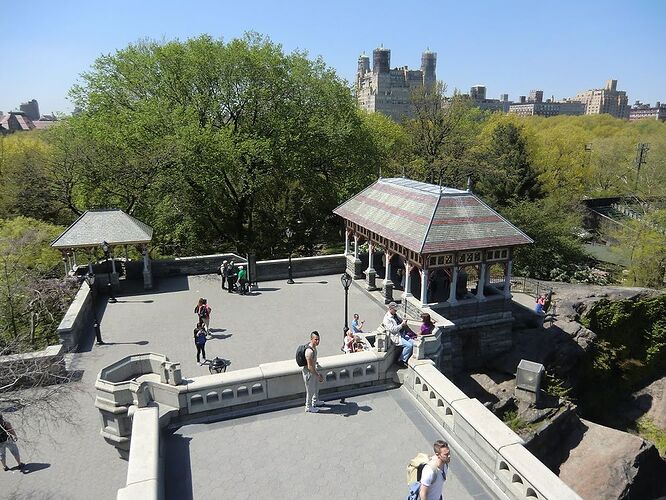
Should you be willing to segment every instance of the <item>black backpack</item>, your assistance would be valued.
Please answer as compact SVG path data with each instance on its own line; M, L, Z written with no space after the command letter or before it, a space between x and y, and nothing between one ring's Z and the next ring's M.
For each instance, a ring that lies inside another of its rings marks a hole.
M208 316L208 309L206 305L204 304L200 306L199 307L198 314L200 318L207 318Z
M312 347L308 344L302 344L304 345L300 345L297 349L295 358L298 365L298 366L302 367L306 367L307 365L307 360L305 354L307 349L311 348Z

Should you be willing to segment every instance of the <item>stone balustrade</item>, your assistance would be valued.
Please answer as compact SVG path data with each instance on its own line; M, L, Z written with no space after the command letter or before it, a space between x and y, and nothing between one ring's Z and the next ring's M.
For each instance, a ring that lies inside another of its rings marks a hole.
M160 429L169 425L179 425L190 421L215 420L288 407L302 402L304 390L301 368L292 360L262 364L255 368L185 379L181 378L179 363L170 363L165 356L150 353L127 357L103 369L98 377L96 405L102 416L104 438L120 450L129 450L128 486L118 492L118 500L137 497L149 499L162 498L158 469L153 466L158 457ZM498 496L512 499L563 500L580 498L523 446L523 440L477 400L469 398L438 370L431 360L411 358L403 385L450 442L459 457L470 464L475 464L481 478ZM320 358L324 380L320 392L323 396L343 394L350 391L366 391L377 385L390 383L396 350L379 331L376 342L384 344L388 351L375 350Z
M118 491L117 500L149 499L160 500L164 497L163 484L161 478L160 443L159 410L157 406L137 408L133 413L133 438L131 443L126 486Z
M410 368L403 385L441 428L460 456L469 463L476 463L489 486L497 493L512 499L558 500L579 499L578 495L574 492L525 448L523 440L496 417L476 399L470 399L436 368L430 360L410 362Z
M64 345L52 345L38 351L0 356L0 385L13 385L15 389L23 386L44 385L60 382L66 379L67 375L64 358L65 349Z
M93 320L92 310L93 306L92 294L87 283L83 281L75 297L57 328L57 332L61 343L68 352L76 349L80 342L83 334L89 330Z

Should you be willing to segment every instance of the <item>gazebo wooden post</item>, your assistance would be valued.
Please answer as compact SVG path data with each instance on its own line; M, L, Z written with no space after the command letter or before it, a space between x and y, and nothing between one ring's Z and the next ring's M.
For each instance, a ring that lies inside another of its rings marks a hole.
M367 291L372 291L377 290L376 283L376 272L373 266L374 244L372 240L368 239L368 254L369 259L368 263L368 267L366 271L367 287Z
M505 271L504 284L504 289L503 291L504 297L509 299L512 297L511 292L511 285L512 263L511 257L506 263Z
M459 270L459 266L455 265L453 268L450 287L450 292L448 300L449 304L453 304L457 303L456 293L457 291L457 282Z
M354 239L354 258L355 260L358 259L358 246L359 236L356 234L353 235Z
M348 230L345 229L344 233L345 235L345 243L344 252L345 258L349 253L349 234Z
M427 292L427 288L429 271L424 265L420 270L421 278L421 307L425 306L428 302Z
M411 270L412 266L410 264L408 260L405 260L404 266L405 268L404 273L405 271L405 283L403 292L402 296L404 301L408 297L412 297L411 290L411 282L410 278Z
M64 251L61 251L62 259L64 266L65 277L67 277L67 276L69 272L68 266L69 262L69 259L66 251L62 250Z
M477 300L481 301L485 300L484 290L485 286L486 278L486 262L481 262L479 266L479 273L477 285L477 289L476 296Z
M382 293L385 298L385 303L389 303L393 301L393 283L391 279L391 273L390 262L393 255L391 252L386 249L384 251L385 262L386 260L385 269L385 275L383 284Z

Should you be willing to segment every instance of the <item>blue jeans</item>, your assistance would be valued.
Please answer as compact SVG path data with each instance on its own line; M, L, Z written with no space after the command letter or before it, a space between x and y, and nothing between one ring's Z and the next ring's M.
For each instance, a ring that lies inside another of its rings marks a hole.
M402 362L406 363L411 356L413 351L414 345L414 340L402 335L400 337L400 345L403 346L402 352L399 358Z

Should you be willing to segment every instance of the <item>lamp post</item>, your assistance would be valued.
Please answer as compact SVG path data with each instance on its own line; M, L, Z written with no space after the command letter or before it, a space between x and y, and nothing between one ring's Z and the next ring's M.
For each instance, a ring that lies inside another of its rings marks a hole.
M98 345L103 345L104 343L101 336L101 332L97 315L96 311L95 296L94 290L95 277L94 273L90 272L84 277L90 289L92 297L92 307L94 323L93 327L95 331L96 341Z
M288 277L287 284L294 284L292 273L292 257L291 238L294 234L290 227L286 229L286 234L288 241L289 252L288 261Z
M109 296L108 303L116 303L117 301L113 293L111 279L111 271L109 267L110 248L109 245L106 241L103 241L102 246L105 255L107 271L108 278L107 287L108 292Z
M340 280L345 292L344 315L343 340L345 336L348 329L348 291L351 284L352 278L350 275L345 272L340 276Z

